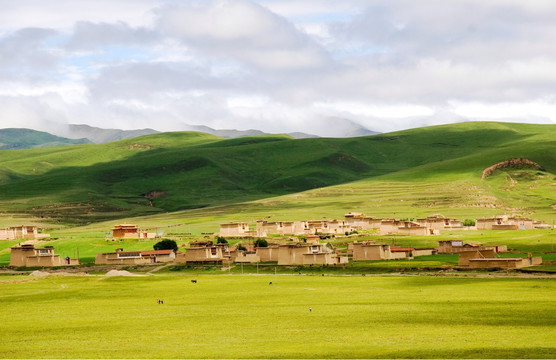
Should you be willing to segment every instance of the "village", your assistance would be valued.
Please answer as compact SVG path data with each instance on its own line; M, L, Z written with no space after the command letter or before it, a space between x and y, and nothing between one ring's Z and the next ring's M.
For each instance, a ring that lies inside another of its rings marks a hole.
M341 246L336 246L330 241L330 237L345 237L362 232L370 232L385 235L435 236L446 230L524 230L550 228L548 224L528 218L509 216L476 219L474 225L466 225L460 220L437 215L411 220L399 220L392 218L374 218L361 213L351 212L344 215L342 220L274 221L258 220L253 228L247 222L234 222L221 224L219 233L211 234L217 238L216 244L212 239L197 240L188 242L185 251L171 249L126 251L123 247L107 253L96 253L95 265L142 265L166 263L195 265L204 264L226 265L267 263L282 266L341 266L351 262L366 261L410 260L416 257L440 254L458 254L458 267L466 269L514 269L542 264L542 258L537 256L517 257L499 256L509 251L505 244L484 246L480 244L466 243L460 240L438 240L438 247L420 248L377 243L373 240L355 240L346 242ZM18 226L0 229L0 240L25 240L11 248L10 267L51 267L80 265L79 258L62 257L55 253L53 246L35 247L36 241L48 239L49 235L39 233L35 226ZM121 241L127 239L160 239L163 234L150 232L132 224L118 224L113 227L107 241ZM232 246L227 239L236 241Z

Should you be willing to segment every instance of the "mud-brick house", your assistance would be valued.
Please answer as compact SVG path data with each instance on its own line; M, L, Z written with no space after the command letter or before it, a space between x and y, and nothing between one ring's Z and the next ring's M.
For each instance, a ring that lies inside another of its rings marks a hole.
M256 248L256 253L259 257L261 262L278 262L279 246L280 245L270 245L267 247L260 247Z
M380 234L384 235L393 234L398 234L399 222L397 219L392 218L390 219L382 219L381 222L379 230Z
M365 241L363 242L353 242L352 245L353 261L372 260L387 260L392 258L391 250L390 249L390 245L384 244L376 244L372 241Z
M367 216L363 213L353 212L349 212L351 213L344 214L344 220L345 224L353 229L369 230L374 229L380 229L381 219L373 217Z
M0 228L0 240L6 240L29 239L34 239L45 238L51 236L48 234L42 234L38 233L38 229L36 226L28 225L23 225L19 226L14 226L6 228Z
M35 248L33 244L23 244L11 247L10 266L27 267L46 267L70 265L79 265L78 259L72 259L68 257L62 258L59 255L54 253L54 247Z
M433 235L438 234L438 230L433 229L426 226L423 226L416 222L410 221L399 221L398 224L397 234L404 235L416 236L420 236Z
M459 253L458 265L464 267L475 269L495 268L508 269L517 268L540 265L542 264L542 257L534 257L530 256L526 258L507 258L495 257L495 252L492 250L472 250L470 251L464 251Z
M402 247L390 246L390 259L413 259L414 255L414 253L413 255L415 249L411 247Z
M263 220L257 220L256 231L257 236L262 237L267 236L271 234L282 235L296 235L295 222L291 221L268 222Z
M475 249L469 250L463 250L458 253L458 266L465 267L469 267L469 259L484 258L494 258L495 254L494 250L490 249L481 249L483 250Z
M155 233L150 233L139 229L137 225L131 224L117 224L112 229L112 237L115 239L145 239L156 238L157 234Z
M346 262L348 257L340 257L335 254L324 244L294 243L291 244L280 245L278 256L278 265L311 265L315 264L322 265L332 265Z
M211 240L204 242L191 242L189 248L185 252L181 252L177 254L175 262L178 263L211 263L218 264L231 262L232 260L227 244L213 244Z
M257 231L250 231L248 223L243 222L239 222L235 223L231 221L230 223L220 224L220 230L219 235L223 237L246 237L257 236ZM265 236L264 234L260 236Z
M435 214L436 215L429 216L425 218L416 219L415 221L422 226L435 230L460 230L464 229L462 221L457 219L447 218L441 215Z
M535 222L534 220L529 218L515 217L508 217L507 222L507 223L511 225L516 225L517 229L524 230L529 230L534 228L534 224Z
M475 244L465 244L460 240L455 240L451 241L447 240L448 241L438 241L438 254L450 254L459 253L463 251L474 250L492 250L496 253L507 252L507 245L490 245L486 246Z
M98 253L95 258L95 264L116 265L137 265L172 262L176 257L176 253L172 250L129 251L124 251L123 248L118 248L115 252L107 253Z
M476 219L476 226L478 230L520 230L533 229L535 221L532 219L513 216L511 218L505 215L489 218L482 218Z

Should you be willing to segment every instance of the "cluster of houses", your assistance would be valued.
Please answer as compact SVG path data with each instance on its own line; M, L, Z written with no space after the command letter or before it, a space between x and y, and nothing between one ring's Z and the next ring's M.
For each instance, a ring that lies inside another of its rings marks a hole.
M38 232L38 228L36 226L28 225L23 225L19 226L16 226L4 228L0 228L0 240L14 240L23 239L27 240L48 238L51 235L47 234L42 234Z
M258 220L254 229L250 228L248 222L234 222L221 224L219 235L225 237L265 237L269 235L290 235L327 234L343 234L361 230L375 230L382 235L411 235L415 236L436 235L443 230L462 230L467 229L460 220L449 218L439 215L434 215L409 221L392 218L378 218L367 216L362 213L351 212L344 215L344 220L335 220L279 221ZM477 219L475 228L479 230L506 230L529 229L547 227L546 223L536 221L526 218L502 216L498 217Z
M411 259L415 257L437 254L459 254L459 267L467 267L472 269L489 268L500 268L509 269L542 264L542 258L529 256L525 258L511 257L501 257L497 254L508 251L505 245L484 246L473 244L465 244L461 241L439 241L438 248L397 247L389 244L378 244L373 241L352 242L348 244L346 253L343 249L331 249L328 244L319 243L319 236L309 235L305 241L291 242L280 244L271 244L265 247L257 247L248 251L229 246L227 243L214 243L210 241L189 242L190 247L184 252L171 250L125 251L121 248L113 252L96 254L95 264L116 265L140 265L171 262L178 264L222 264L245 263L275 263L279 265L337 265L346 264L350 261L383 260ZM54 253L53 247L35 248L33 244L21 244L11 248L10 265L20 267L44 267L74 265L79 265L79 259L63 258Z
M435 215L410 221L369 217L362 213L350 212L341 220L284 221L280 222L257 221L256 230L250 230L248 223L229 223L220 225L219 237L265 237L269 235L303 235L301 240L270 244L265 247L253 247L248 250L239 250L237 246L231 247L226 243L214 243L210 240L191 242L185 252L170 250L125 251L121 248L113 252L96 254L95 264L118 265L139 265L170 262L181 264L201 264L205 263L218 264L274 262L278 265L336 265L345 264L350 261L412 259L417 256L440 254L459 254L459 266L471 268L517 268L527 266L539 265L543 260L539 257L515 258L498 256L499 253L507 252L507 247L503 245L493 246L484 246L473 244L465 244L461 241L439 241L438 248L399 247L387 244L378 244L373 241L351 242L347 244L347 249L333 249L331 245L321 243L319 234L343 234L361 230L377 230L381 234L427 235L438 234L441 230L452 229L464 229L462 222L458 220ZM79 265L79 260L55 254L53 247L35 248L33 244L23 243L11 248L10 266L28 267ZM545 226L546 224L525 218L504 216L476 219L476 230L487 230L531 229ZM119 224L112 228L112 239L152 239L161 236L156 233L150 233L132 224ZM20 226L0 229L0 239L37 239L49 235L39 234L35 226Z

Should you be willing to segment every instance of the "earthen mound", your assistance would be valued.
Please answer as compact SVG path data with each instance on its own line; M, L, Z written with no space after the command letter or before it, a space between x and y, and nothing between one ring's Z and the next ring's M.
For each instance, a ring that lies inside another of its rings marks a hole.
M135 274L134 274L125 270L109 270L104 276L110 277L115 276L143 276L145 275Z
M482 174L482 179L484 179L492 174L495 170L505 168L533 168L543 170L542 166L535 162L525 158L514 158L504 161L500 162L489 167L485 169Z

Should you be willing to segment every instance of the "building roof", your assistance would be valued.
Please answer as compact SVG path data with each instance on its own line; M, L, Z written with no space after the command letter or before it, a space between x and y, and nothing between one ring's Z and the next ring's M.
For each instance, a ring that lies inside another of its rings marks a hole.
M169 250L159 250L145 251L141 251L141 255L163 255L170 254L175 251L171 249Z
M414 249L415 248L407 247L392 247L391 245L390 250L390 251L394 252L398 252L413 251Z

